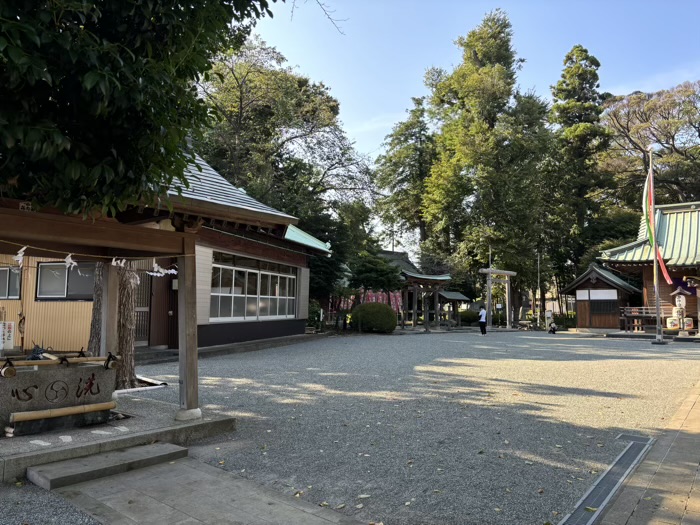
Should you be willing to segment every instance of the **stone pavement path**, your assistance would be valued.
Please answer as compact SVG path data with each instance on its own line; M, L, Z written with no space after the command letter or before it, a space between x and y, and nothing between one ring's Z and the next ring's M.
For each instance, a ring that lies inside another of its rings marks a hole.
M233 474L190 458L183 459L63 488L56 491L70 502L104 523L111 525L131 525L136 524L163 525L229 524L234 525L354 525L360 523L328 509L267 489Z
M598 525L700 525L700 385L696 385L669 422L644 460L626 483L615 499L598 521Z

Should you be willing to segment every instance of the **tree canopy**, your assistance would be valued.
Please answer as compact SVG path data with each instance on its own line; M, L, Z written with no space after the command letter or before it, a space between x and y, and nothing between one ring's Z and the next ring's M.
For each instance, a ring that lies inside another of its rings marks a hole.
M420 239L420 262L424 272L449 272L456 276L454 284L473 296L472 288L481 278L476 271L487 264L491 252L494 265L519 272L513 284L521 293L533 289L539 277L545 288L552 283L558 288L569 282L606 248L634 240L638 228L641 188L649 166L648 147L652 144L656 170L657 203L700 200L699 155L700 149L700 82L686 83L670 90L617 97L600 91L599 76L600 62L583 45L575 45L565 56L560 80L552 87L552 104L517 88L517 75L524 62L512 48L513 29L505 12L498 10L488 13L479 25L455 42L462 52L462 61L449 71L431 67L424 77L431 96L414 100L407 119L397 124L385 140L385 150L377 159L377 183L385 195L379 199L379 213L389 230L416 230Z
M671 89L650 93L634 93L609 100L603 119L613 136L613 144L611 150L604 160L605 167L615 175L618 189L615 197L620 204L638 208L645 178L649 168L648 146L653 146L656 177L657 203L685 202L700 200L700 108L700 81L684 83Z
M350 200L371 190L370 172L365 161L356 151L346 135L338 118L339 104L325 85L298 74L287 64L283 55L257 38L251 38L238 50L232 50L218 56L212 74L199 86L218 119L204 137L200 145L207 161L236 186L245 188L250 194L289 213L298 214L296 207L303 207L311 201L318 205L336 200Z
M187 134L197 134L208 118L208 110L199 97L194 82L210 69L212 59L222 49L238 46L257 18L270 14L270 0L193 0L185 4L175 0L155 0L147 2L104 1L95 3L72 0L11 0L0 2L0 185L4 195L31 200L36 204L53 206L69 213L91 213L96 209L111 215L131 204L153 200L176 179L184 182L182 173L190 154L185 148Z

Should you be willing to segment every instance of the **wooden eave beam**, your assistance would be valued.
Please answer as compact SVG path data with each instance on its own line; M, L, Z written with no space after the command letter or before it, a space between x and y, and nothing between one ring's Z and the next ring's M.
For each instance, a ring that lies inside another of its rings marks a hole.
M158 230L143 227L123 225L111 220L84 220L80 218L61 215L52 215L6 209L0 209L0 239L41 247L45 242L47 246L93 247L116 251L120 254L127 255L121 251L128 251L136 256L175 255L184 253L184 241L194 236L188 234ZM2 248L7 251L7 243Z
M282 225L297 224L299 219L289 216L284 216L232 206L227 206L214 203L209 203L184 197L170 196L170 203L174 211L220 220L231 222L238 222L263 227L275 227ZM160 209L169 209L164 204Z
M117 214L117 218L120 223L134 225L161 221L170 217L170 213L167 211L154 208L143 208L133 207Z

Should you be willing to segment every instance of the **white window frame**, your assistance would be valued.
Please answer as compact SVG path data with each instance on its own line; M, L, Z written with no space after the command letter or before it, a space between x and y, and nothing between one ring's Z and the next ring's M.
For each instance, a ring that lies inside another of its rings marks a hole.
M38 263L37 274L37 286L36 297L39 299L66 299L67 294L68 272L65 263ZM66 270L65 274L63 296L55 295L41 295L40 291L41 289L42 268L50 268L53 267L58 267Z
M230 294L217 292L210 290L210 297L217 296L217 297L226 296L231 297L232 303L232 315L234 311L234 302L236 297L244 297L244 316L218 317L212 317L211 312L211 301L210 306L209 322L214 323L248 322L259 321L293 319L297 318L298 304L297 274L285 274L273 272L266 270L259 270L248 268L238 267L221 263L214 262L212 265L212 276L215 268L224 269L233 271L232 291ZM277 299L279 305L280 296L261 295L260 293L263 274L270 276L284 277L287 278L287 291L284 297L287 302L287 311L289 311L289 299L294 299L294 313L282 315L260 315L260 301L264 298L269 299L273 298ZM244 272L245 278L246 293L242 295L234 293L235 287L235 271ZM257 288L255 296L247 293L248 277L251 272L257 275ZM247 316L247 306L249 298L255 297L257 303L256 316ZM294 296L289 296L289 280L293 281L293 288ZM293 266L289 265L296 272L297 268Z
M0 296L0 300L15 300L20 299L22 283L21 280L21 271L19 267L5 267L0 269L0 279L2 279L3 272L5 272L4 278L5 279L6 287L7 292L6 292L5 296ZM18 277L18 283L19 283L17 295L10 295L10 287L9 283L10 273L14 271L17 271L19 276Z
M617 290L613 289L590 289L590 300L593 301L600 300L609 301L613 301L618 299Z
M589 291L588 289L580 289L576 290L576 300L582 301L586 301L590 300Z
M64 262L40 262L37 266L37 276L36 299L43 301L57 300L58 301L90 301L94 300L94 296L86 297L69 297L67 294L69 275L72 269L67 267ZM65 275L63 293L62 295L40 295L41 285L42 268L49 268L51 267L57 267L65 270Z

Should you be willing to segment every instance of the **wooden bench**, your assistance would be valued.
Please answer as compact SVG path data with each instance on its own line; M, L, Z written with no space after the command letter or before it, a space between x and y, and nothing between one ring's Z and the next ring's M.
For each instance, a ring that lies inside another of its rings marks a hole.
M620 319L623 323L625 333L630 332L644 331L646 326L656 326L656 311L655 307L622 307ZM663 326L666 318L671 316L672 310L665 308L661 308L661 322Z

